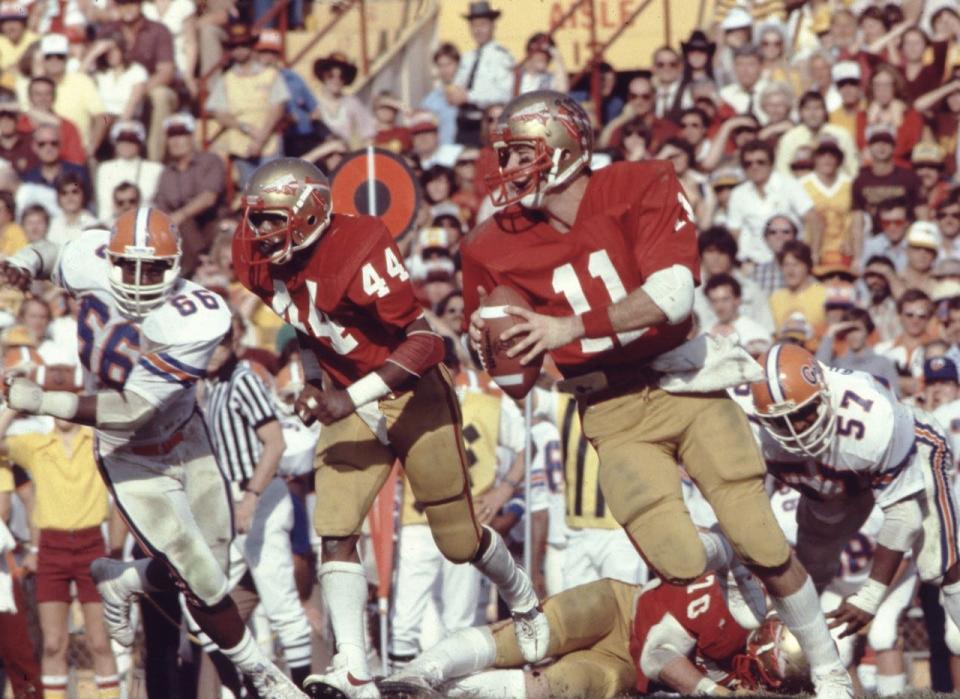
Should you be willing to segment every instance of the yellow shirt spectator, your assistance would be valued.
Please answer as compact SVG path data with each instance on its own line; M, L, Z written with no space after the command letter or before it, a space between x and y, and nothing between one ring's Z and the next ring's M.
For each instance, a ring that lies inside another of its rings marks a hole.
M107 491L97 469L94 456L92 431L88 428L78 428L68 453L60 436L56 430L47 434L26 434L5 437L9 459L29 472L36 490L36 503L33 516L33 525L39 529L50 529L71 531L98 526L108 518L108 502Z
M106 109L96 85L90 77L82 73L66 73L56 85L55 101L52 109L57 115L74 123L78 130L83 141L84 148L89 152L91 148L92 122L95 117L105 115Z
M810 325L815 328L821 326L825 321L825 312L826 288L817 281L798 291L792 291L787 288L778 289L771 294L769 303L775 326L778 329L782 328L786 320L795 312L801 313Z
M0 256L8 257L27 245L28 241L25 232L19 224L15 223L10 223L0 229Z
M6 35L0 33L0 68L4 71L17 70L17 65L23 55L30 46L40 39L40 35L28 29L26 30L17 43L12 42Z

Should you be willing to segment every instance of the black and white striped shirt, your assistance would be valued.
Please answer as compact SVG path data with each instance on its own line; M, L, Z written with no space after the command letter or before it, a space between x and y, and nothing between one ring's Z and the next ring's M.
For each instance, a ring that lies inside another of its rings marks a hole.
M236 483L244 483L252 476L263 446L255 430L277 417L269 391L262 380L253 372L246 361L238 361L229 379L225 381L214 379L208 381L206 387L205 411L218 461L221 469L229 481Z

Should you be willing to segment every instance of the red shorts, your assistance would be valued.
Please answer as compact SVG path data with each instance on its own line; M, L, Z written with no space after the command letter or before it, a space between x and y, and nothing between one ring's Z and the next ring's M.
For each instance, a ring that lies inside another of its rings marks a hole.
M38 563L36 578L36 596L38 602L71 602L70 581L76 581L78 600L82 603L95 603L102 602L90 573L90 564L97 558L108 554L100 526L71 531L45 529L40 532Z

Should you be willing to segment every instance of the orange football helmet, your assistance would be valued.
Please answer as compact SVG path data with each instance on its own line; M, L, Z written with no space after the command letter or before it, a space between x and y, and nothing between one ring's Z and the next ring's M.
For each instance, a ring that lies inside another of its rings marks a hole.
M2 358L4 375L8 377L16 376L36 380L37 373L44 363L38 352L32 347L21 345L9 347L4 353Z
M580 104L565 94L549 90L540 90L523 94L507 104L491 133L491 141L499 160L499 171L486 178L494 205L503 206L519 202L528 207L538 208L544 194L563 185L572 179L589 164L593 146L593 129L588 116ZM532 160L505 171L510 155L510 145L528 145L533 147L534 153ZM508 183L527 181L519 191L511 194Z
M286 415L293 415L293 405L297 397L305 386L305 380L303 368L299 361L293 360L279 370L275 379L275 390L279 410Z
M180 271L181 247L178 228L166 213L154 207L142 207L122 214L114 223L106 250L106 255L111 267L109 282L111 292L121 312L128 317L140 319L163 304L179 277Z
M775 344L759 361L765 372L764 380L753 383L751 389L756 416L769 434L791 453L817 458L828 449L836 430L836 421L824 372L817 360L806 350L796 344Z
M332 212L332 197L328 179L315 165L297 158L282 158L262 165L252 174L243 194L243 215L237 234L239 240L245 244L241 246L241 263L251 265L269 264L282 265L290 261L295 253L312 245L328 226Z
M760 627L752 631L748 637L745 653L735 656L733 660L734 676L738 688L753 690L778 689L785 691L798 691L808 682L809 672L809 664L797 639L775 615L769 615Z

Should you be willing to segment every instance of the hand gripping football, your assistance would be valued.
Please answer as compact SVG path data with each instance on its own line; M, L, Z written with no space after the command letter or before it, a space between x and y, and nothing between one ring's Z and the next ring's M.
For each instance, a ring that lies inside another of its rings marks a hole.
M529 364L521 365L519 356L511 358L507 356L507 351L523 337L515 337L505 341L500 340L501 334L515 325L524 321L521 317L507 314L506 307L511 305L533 310L531 306L515 289L504 286L497 286L484 300L481 306L481 317L484 321L484 330L481 345L482 360L487 371L501 389L512 398L519 399L524 397L531 389L540 373L543 359L542 354Z

